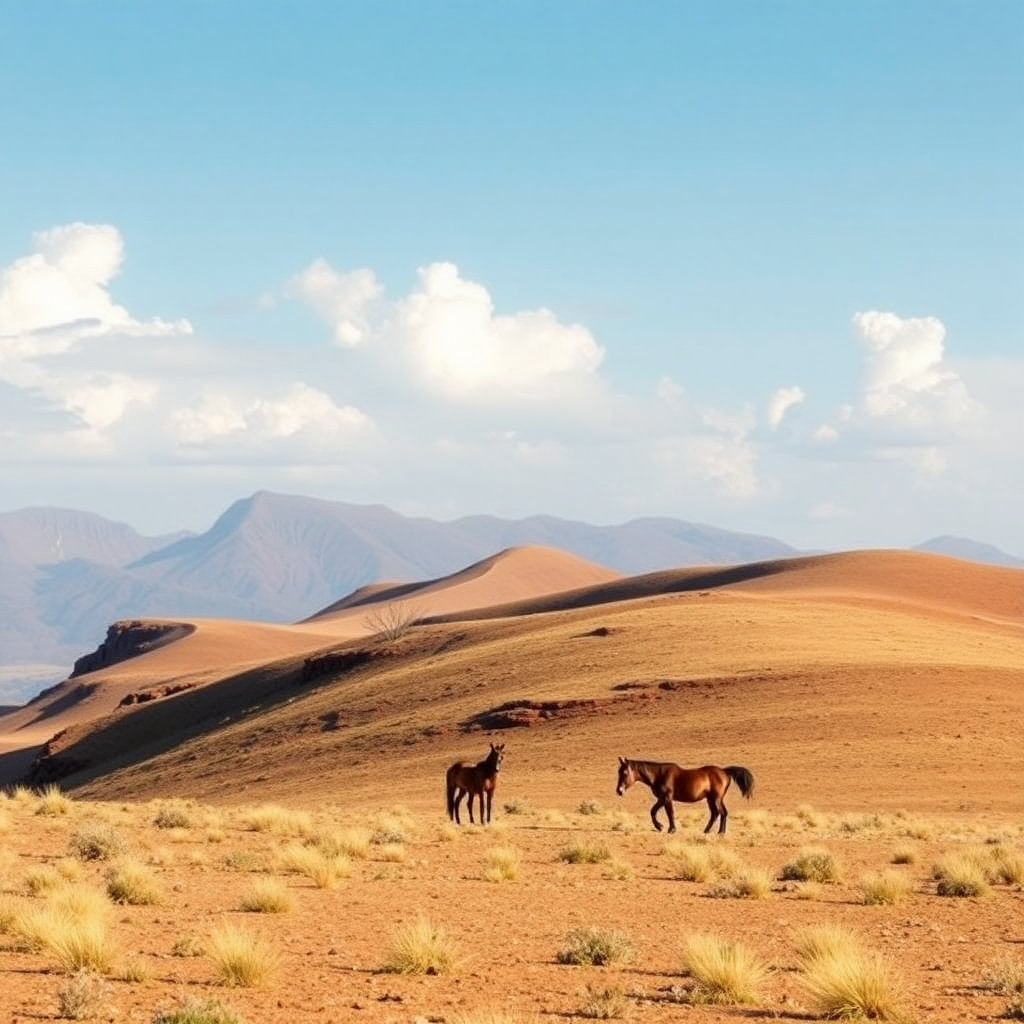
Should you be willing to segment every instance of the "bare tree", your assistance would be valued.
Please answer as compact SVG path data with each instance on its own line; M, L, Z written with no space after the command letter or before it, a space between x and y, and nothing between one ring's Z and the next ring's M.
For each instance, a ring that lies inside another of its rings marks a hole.
M419 607L406 603L390 602L386 604L373 606L363 619L364 625L377 636L389 641L397 640L408 632L422 617L422 611Z

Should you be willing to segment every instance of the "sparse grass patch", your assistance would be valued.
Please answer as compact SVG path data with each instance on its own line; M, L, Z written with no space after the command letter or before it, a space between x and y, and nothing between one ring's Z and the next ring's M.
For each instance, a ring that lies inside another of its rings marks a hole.
M583 841L564 848L558 853L558 860L565 863L576 864L584 863L589 864L594 864L608 861L611 857L610 851L605 844L597 842Z
M859 884L862 902L866 905L895 905L899 903L911 892L912 882L905 874L894 870L886 870L881 872L864 874Z
M40 815L54 817L67 815L71 810L73 806L71 799L64 794L57 785L48 785L38 797L34 811L35 815Z
M582 801L577 805L577 813L582 816L596 816L604 813L603 807L598 800L590 798Z
M100 1016L103 1006L103 1002L107 995L107 985L103 978L91 971L82 970L77 972L59 987L57 993L57 1016L62 1019L79 1020Z
M982 983L987 988L1000 994L1007 995L1024 996L1024 959L1008 955L1003 955L992 961L984 972Z
M616 881L625 881L633 879L636 873L632 865L626 861L615 857L606 862L603 874L604 877Z
M116 903L138 906L158 904L162 898L162 893L152 873L145 864L135 858L125 857L112 864L106 874L106 887L108 895Z
M175 1008L157 1011L152 1018L152 1024L244 1024L244 1020L235 1010L218 1000L185 996Z
M826 822L825 816L821 813L817 811L809 804L801 804L796 810L796 817L805 825L810 828L818 829L823 827Z
M278 856L278 862L283 870L301 874L313 881L320 888L332 890L339 881L350 876L352 870L351 861L340 855L328 856L315 847L293 843L283 849Z
M604 930L591 927L583 927L572 930L566 935L563 946L556 954L557 962L563 964L599 966L607 966L627 962L633 955L632 944L625 934L616 930Z
M484 857L483 878L488 881L498 882L510 880L515 880L518 876L521 858L518 850L509 846L493 847L486 851Z
M578 1016L590 1019L598 1019L605 1020L622 1018L626 1013L628 1002L625 990L622 985L599 986L588 983L583 992L583 1000L576 1012Z
M793 891L793 896L797 899L804 901L812 901L822 899L825 891L824 886L817 882L811 881L799 883Z
M911 865L916 863L918 859L918 854L915 847L908 845L901 845L894 849L891 860L892 864L905 865Z
M664 851L671 861L671 869L675 878L690 882L705 882L713 876L713 870L710 852L707 847L670 839L665 846Z
M498 1009L489 1009L472 1012L465 1015L460 1015L454 1018L453 1024L538 1024L538 1019L535 1015L526 1016Z
M183 936L176 940L171 948L171 956L186 958L189 957L198 957L204 955L204 950L202 944L193 936Z
M205 947L205 954L214 962L220 983L227 986L244 987L258 987L268 980L276 965L276 956L271 946L260 936L244 928L225 922L212 931Z
M800 850L794 860L784 865L780 875L782 880L812 881L820 883L834 883L840 880L840 872L834 857L827 849L820 847L805 847Z
M351 827L345 829L326 833L322 833L312 837L312 844L325 853L334 856L341 855L350 859L364 859L368 857L370 852L372 834L369 829L361 827Z
M768 968L740 944L724 940L712 935L696 934L687 937L683 946L683 971L693 979L693 985L688 994L689 1001L699 1004L748 1004L757 1002L759 989L768 976Z
M1024 853L1018 850L1001 845L992 847L993 873L995 882L1012 885L1024 885Z
M503 803L503 812L509 815L524 815L530 813L531 809L527 801L520 798L517 798Z
M898 1021L903 1017L899 997L899 985L888 962L879 955L854 948L847 949L805 960L802 969L801 981L812 1000L817 1012L824 1016L844 1018L868 1018L886 1021Z
M804 964L823 958L832 959L845 957L855 953L860 949L857 940L847 929L835 924L822 924L806 927L797 932L795 942L798 955Z
M40 864L31 866L26 872L24 882L25 889L32 895L37 896L42 895L66 884L65 880L55 867L48 864Z
M285 808L274 804L266 804L251 809L243 814L241 820L242 827L252 831L281 835L302 836L309 835L313 830L311 817L307 812Z
M266 865L264 856L258 852L246 849L238 849L227 852L222 858L222 862L227 869L245 872L255 872L264 870Z
M242 897L240 904L240 909L247 912L262 913L280 913L287 912L291 907L291 898L285 886L280 882L274 879L257 879Z
M136 958L132 957L125 961L122 967L117 973L116 977L123 982L131 984L139 984L150 980L151 974L142 961Z
M391 863L404 863L408 855L406 847L401 843L395 842L383 844L378 848L378 855L381 860Z
M154 826L164 829L192 829L196 823L195 810L194 806L184 801L172 800L161 804L153 820Z
M400 926L392 935L389 955L383 969L392 973L437 975L449 973L454 968L456 957L454 945L443 929L432 924L428 918L421 914L413 922Z
M943 856L933 868L932 876L936 882L936 891L939 895L954 897L975 897L987 895L989 889L989 877L985 865L979 862L979 858L970 852L956 851Z
M771 892L774 879L772 873L765 869L756 867L749 867L741 870L735 874L720 881L707 892L709 896L721 898L740 898L761 899L767 897Z
M127 842L122 832L111 824L99 821L84 822L70 837L69 846L72 854L82 861L107 860L121 855L127 850Z

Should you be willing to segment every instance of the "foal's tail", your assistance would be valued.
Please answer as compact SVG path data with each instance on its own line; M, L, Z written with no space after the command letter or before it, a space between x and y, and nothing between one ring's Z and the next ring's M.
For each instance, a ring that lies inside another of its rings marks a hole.
M753 774L749 769L739 766L729 766L724 768L725 772L729 775L739 788L742 796L749 799L753 794L755 782Z

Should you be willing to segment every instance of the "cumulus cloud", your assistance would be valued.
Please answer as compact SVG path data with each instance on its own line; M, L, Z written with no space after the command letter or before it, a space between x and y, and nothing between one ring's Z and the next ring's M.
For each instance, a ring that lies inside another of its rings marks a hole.
M482 284L463 278L454 262L435 262L419 269L417 285L411 293L393 302L381 301L382 288L371 270L339 271L319 259L289 281L288 294L310 306L330 327L337 343L349 347L372 343L387 348L425 390L451 399L496 401L537 400L560 398L573 383L594 377L605 353L584 325L563 323L546 308L497 314L491 295Z
M506 315L496 314L490 294L482 285L462 278L455 264L439 261L419 270L419 288L395 306L395 327L422 379L447 395L459 397L491 396L499 388L501 395L531 399L555 396L557 387L572 376L594 374L605 354L585 326L561 323L547 308Z
M152 380L134 377L117 370L75 369L61 365L57 357L71 353L95 338L188 335L192 329L187 320L137 319L112 299L108 286L121 270L124 245L120 234L114 226L75 223L43 231L33 235L33 252L0 270L0 378L49 406L62 408L72 418L72 427L101 431L118 422L132 405L147 405L158 388Z
M373 425L370 416L351 406L340 406L326 393L301 382L294 382L279 396L244 399L225 394L208 394L189 406L173 411L169 423L173 438L183 446L202 446L228 439L248 446L300 438L314 447L322 447L367 432Z
M382 295L382 288L372 270L358 269L346 273L337 271L323 258L316 260L289 282L287 294L308 304L323 321L331 327L336 343L344 347L354 347L364 343L371 333L370 314L373 303Z
M964 420L976 409L959 375L949 367L944 358L945 327L937 317L902 318L893 313L869 311L855 314L852 320L866 352L866 376L863 407L868 416L881 419L897 419L920 427L952 425Z
M773 431L778 429L789 410L805 400L805 395L802 389L796 385L791 387L784 387L776 390L770 398L768 404L767 415L769 426Z

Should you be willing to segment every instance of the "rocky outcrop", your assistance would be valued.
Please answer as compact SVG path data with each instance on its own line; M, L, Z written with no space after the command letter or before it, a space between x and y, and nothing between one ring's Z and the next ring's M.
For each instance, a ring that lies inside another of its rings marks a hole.
M188 635L194 631L194 626L184 623L164 623L135 620L123 620L114 623L108 627L106 637L96 650L77 659L70 677L74 678L143 654Z

